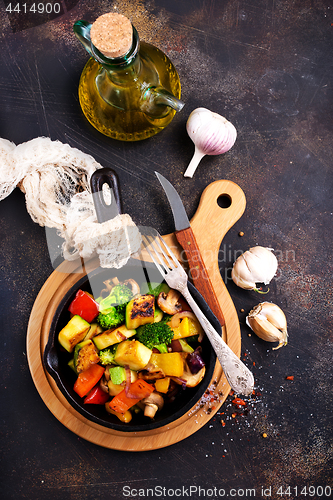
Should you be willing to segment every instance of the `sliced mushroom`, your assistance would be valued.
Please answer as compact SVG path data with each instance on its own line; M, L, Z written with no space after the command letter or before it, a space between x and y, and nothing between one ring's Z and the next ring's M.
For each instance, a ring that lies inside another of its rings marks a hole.
M162 369L155 366L151 363L148 363L148 365L146 365L145 369L139 371L138 373L138 377L147 381L152 381L166 377Z
M144 411L144 415L153 419L156 413L156 412L162 408L164 404L164 400L160 393L159 393L155 391L154 392L150 394L147 398L143 399L142 402L145 406Z
M161 310L167 314L172 315L176 314L182 310L182 306L180 302L179 303L180 292L177 291L171 288L167 295L165 292L161 292L158 296L157 301L157 303Z
M103 376L100 380L99 384L101 389L104 390L102 391L107 393L109 392L108 388L108 384L105 376Z
M110 371L109 371L112 366L116 366L115 365L109 364L107 365L106 365L104 373L104 377L105 377L107 383L110 379Z
M131 288L133 295L141 294L140 293L140 287L136 281L132 279L129 279L122 282L123 285L128 286Z
M115 285L115 284L110 283L113 281L110 279L103 282L106 288L103 289L102 288L100 296L105 297L109 295L112 289Z
M135 280L131 279L126 280L122 282L121 283L117 277L114 278L110 279L109 279L103 282L106 288L104 288L101 292L101 296L103 296L103 294L109 295L114 287L118 285L124 285L130 287L134 296L140 293L140 288L138 284Z
M186 362L185 361L183 374L180 379L176 377L171 377L177 384L182 385L186 382L186 387L194 387L198 385L202 380L205 374L206 369L205 366L199 370L196 374L192 374Z

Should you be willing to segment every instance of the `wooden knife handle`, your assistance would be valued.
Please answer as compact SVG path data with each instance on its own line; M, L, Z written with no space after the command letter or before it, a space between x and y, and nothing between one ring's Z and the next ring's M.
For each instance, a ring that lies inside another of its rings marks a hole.
M214 314L217 317L222 327L225 323L224 317L218 300L211 282L205 265L201 256L200 251L191 227L180 231L176 231L175 234L177 240L185 252L188 263L190 274L191 277L195 286L204 298Z

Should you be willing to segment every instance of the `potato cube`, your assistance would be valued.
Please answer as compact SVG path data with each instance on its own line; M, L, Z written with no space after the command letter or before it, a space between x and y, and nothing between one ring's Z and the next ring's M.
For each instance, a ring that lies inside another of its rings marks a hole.
M128 340L120 343L117 348L116 354L114 359L115 363L124 366L128 365L131 370L139 370L144 368L148 363L151 357L152 351L137 340Z

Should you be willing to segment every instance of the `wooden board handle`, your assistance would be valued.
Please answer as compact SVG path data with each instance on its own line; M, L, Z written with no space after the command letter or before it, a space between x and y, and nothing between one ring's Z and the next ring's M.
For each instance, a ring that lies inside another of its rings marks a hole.
M217 254L213 252L218 251L224 236L227 232L243 214L246 206L246 201L244 193L240 187L232 181L224 180L218 180L208 185L203 192L200 199L197 211L191 221L191 225L192 229L196 235L197 243L204 241L207 249L214 260ZM225 203L228 206L224 207Z
M197 211L191 221L191 227L195 235L202 259L208 272L211 282L223 311L225 306L221 302L221 287L225 287L225 283L222 279L219 267L218 257L220 246L224 237L227 232L243 214L246 206L246 199L244 193L240 187L231 181L225 180L219 180L208 185L202 193Z

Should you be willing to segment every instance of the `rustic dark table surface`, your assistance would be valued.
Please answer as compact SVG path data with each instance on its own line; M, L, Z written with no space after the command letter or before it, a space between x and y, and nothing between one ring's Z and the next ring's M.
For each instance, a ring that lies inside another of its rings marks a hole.
M227 234L221 246L219 266L239 316L242 336L241 356L255 374L257 397L247 404L246 411L235 415L231 395L209 423L186 439L167 448L137 453L102 448L75 435L53 416L40 397L31 378L26 353L26 333L31 309L42 285L52 273L44 229L32 221L26 210L24 194L17 188L0 203L1 391L1 457L0 478L2 499L22 498L37 499L168 498L174 496L197 498L326 498L332 489L332 289L333 89L333 3L329 0L177 0L61 1L62 11L56 16L24 11L23 1L15 2L0 1L0 136L17 144L42 136L59 140L92 155L101 165L113 167L119 175L125 210L137 224L150 224L164 234L174 231L171 213L154 173L155 169L170 179L180 193L189 216L193 216L203 189L218 178L235 181L245 192L247 203L245 213ZM164 131L149 140L133 143L116 142L101 135L84 120L77 98L78 79L88 56L73 35L72 26L77 19L92 20L113 8L131 18L142 39L157 45L170 57L179 72L185 106ZM279 271L264 299L282 306L288 319L289 345L277 351L251 333L245 323L246 313L263 298L257 294L237 288L229 278L234 255L255 245L273 247L279 257ZM226 117L237 127L238 137L234 146L226 155L205 157L191 181L182 175L195 149L185 130L186 118L195 107L206 107Z

